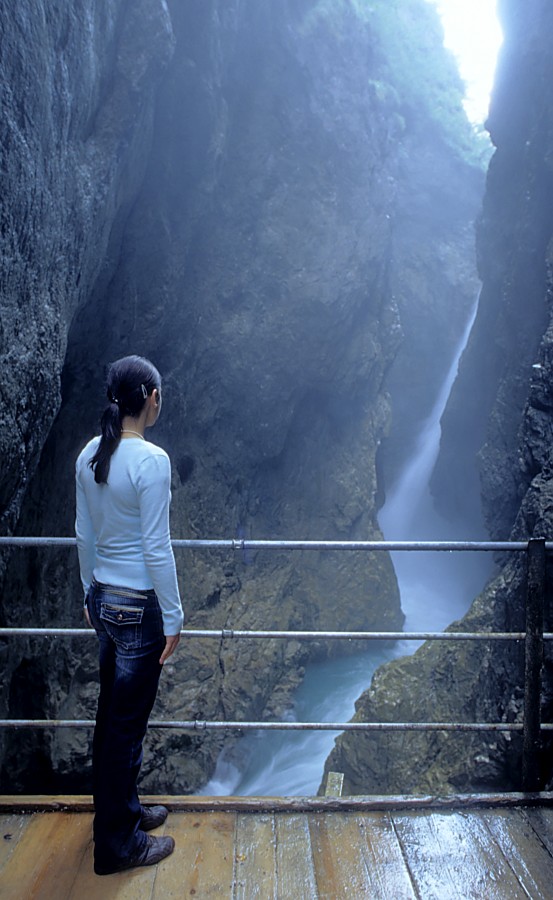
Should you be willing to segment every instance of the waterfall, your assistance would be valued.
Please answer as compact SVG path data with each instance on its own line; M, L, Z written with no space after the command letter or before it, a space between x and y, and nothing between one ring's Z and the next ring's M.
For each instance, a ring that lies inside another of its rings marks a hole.
M335 736L332 732L261 732L245 737L236 749L221 753L213 778L200 793L207 795L279 796L314 795L319 788L325 761L332 748ZM465 553L462 562L446 553L396 552L392 554L406 620L405 631L443 630L452 621L465 613L473 596L482 586L486 572L484 554L469 554L474 558L469 565ZM380 523L385 538L392 540L451 540L453 526L440 518L432 506L429 483L439 450L440 422L476 313L475 306L456 350L455 355L431 413L421 429L413 455L386 502L380 514ZM376 668L389 659L415 651L414 642L402 641L393 648L382 648L376 643L357 656L310 665L295 698L292 721L347 721L353 716L355 701L368 686Z
M467 343L477 310L477 302L470 315L447 374L427 420L423 423L412 456L388 496L379 516L379 521L385 540L457 540L480 539L480 524L477 532L470 535L458 532L458 524L445 519L435 510L430 490L430 480L438 456L441 431L440 422L456 377L460 358ZM406 616L404 630L409 631L442 630L465 613L471 600L481 588L490 570L490 559L488 555L476 552L457 554L434 552L395 551L391 554L399 586L403 611ZM410 653L416 648L412 644Z
M475 304L455 352L452 362L434 405L418 436L413 455L387 498L379 516L379 522L386 539L393 540L421 540L420 527L428 528L435 514L430 511L431 503L429 483L438 455L441 432L440 421L445 409L458 369L459 360L466 346L476 314L477 304ZM441 539L438 533L434 539Z

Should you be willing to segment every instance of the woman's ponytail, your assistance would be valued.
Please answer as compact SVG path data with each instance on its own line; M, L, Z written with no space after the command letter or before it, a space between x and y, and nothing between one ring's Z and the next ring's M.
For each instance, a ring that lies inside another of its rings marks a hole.
M101 438L96 452L90 460L88 465L93 469L95 482L106 485L110 468L111 458L121 440L122 422L124 416L138 417L143 409L146 399L154 389L161 389L161 378L158 371L147 359L137 356L129 356L114 362L110 367L108 372L107 395L109 402L101 418Z
M94 478L97 484L107 483L111 458L121 439L122 424L119 406L115 400L111 400L109 406L105 409L101 419L101 438L96 452L89 463L94 472Z

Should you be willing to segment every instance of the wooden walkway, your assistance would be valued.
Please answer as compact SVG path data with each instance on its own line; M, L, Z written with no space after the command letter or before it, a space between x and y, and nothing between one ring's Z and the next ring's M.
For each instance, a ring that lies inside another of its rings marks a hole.
M553 898L553 805L486 806L459 808L381 808L359 807L351 809L337 801L329 807L281 801L249 805L243 798L221 800L206 798L154 798L172 806L167 823L155 833L171 833L177 842L174 854L157 866L103 877L93 875L91 832L92 814L86 798L57 798L58 811L20 811L9 811L8 797L0 801L0 897L4 900L66 900L169 898L226 898L292 900L367 898L459 900L463 898L546 900ZM45 798L43 808L51 807L53 798Z

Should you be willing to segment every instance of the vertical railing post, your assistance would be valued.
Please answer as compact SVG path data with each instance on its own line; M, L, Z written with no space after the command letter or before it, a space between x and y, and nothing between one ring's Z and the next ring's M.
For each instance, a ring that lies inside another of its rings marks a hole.
M541 740L540 730L541 722L541 672L543 660L543 627L545 596L546 566L545 539L531 539L528 543L528 558L526 604L525 673L523 750L522 771L522 789L526 792L537 792L540 786L539 755Z

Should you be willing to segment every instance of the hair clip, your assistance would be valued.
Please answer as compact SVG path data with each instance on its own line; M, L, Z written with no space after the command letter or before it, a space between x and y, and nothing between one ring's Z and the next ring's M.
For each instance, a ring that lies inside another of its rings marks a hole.
M144 384L142 384L140 385L142 392L144 400L145 399L147 398L148 394L147 395L147 390Z

